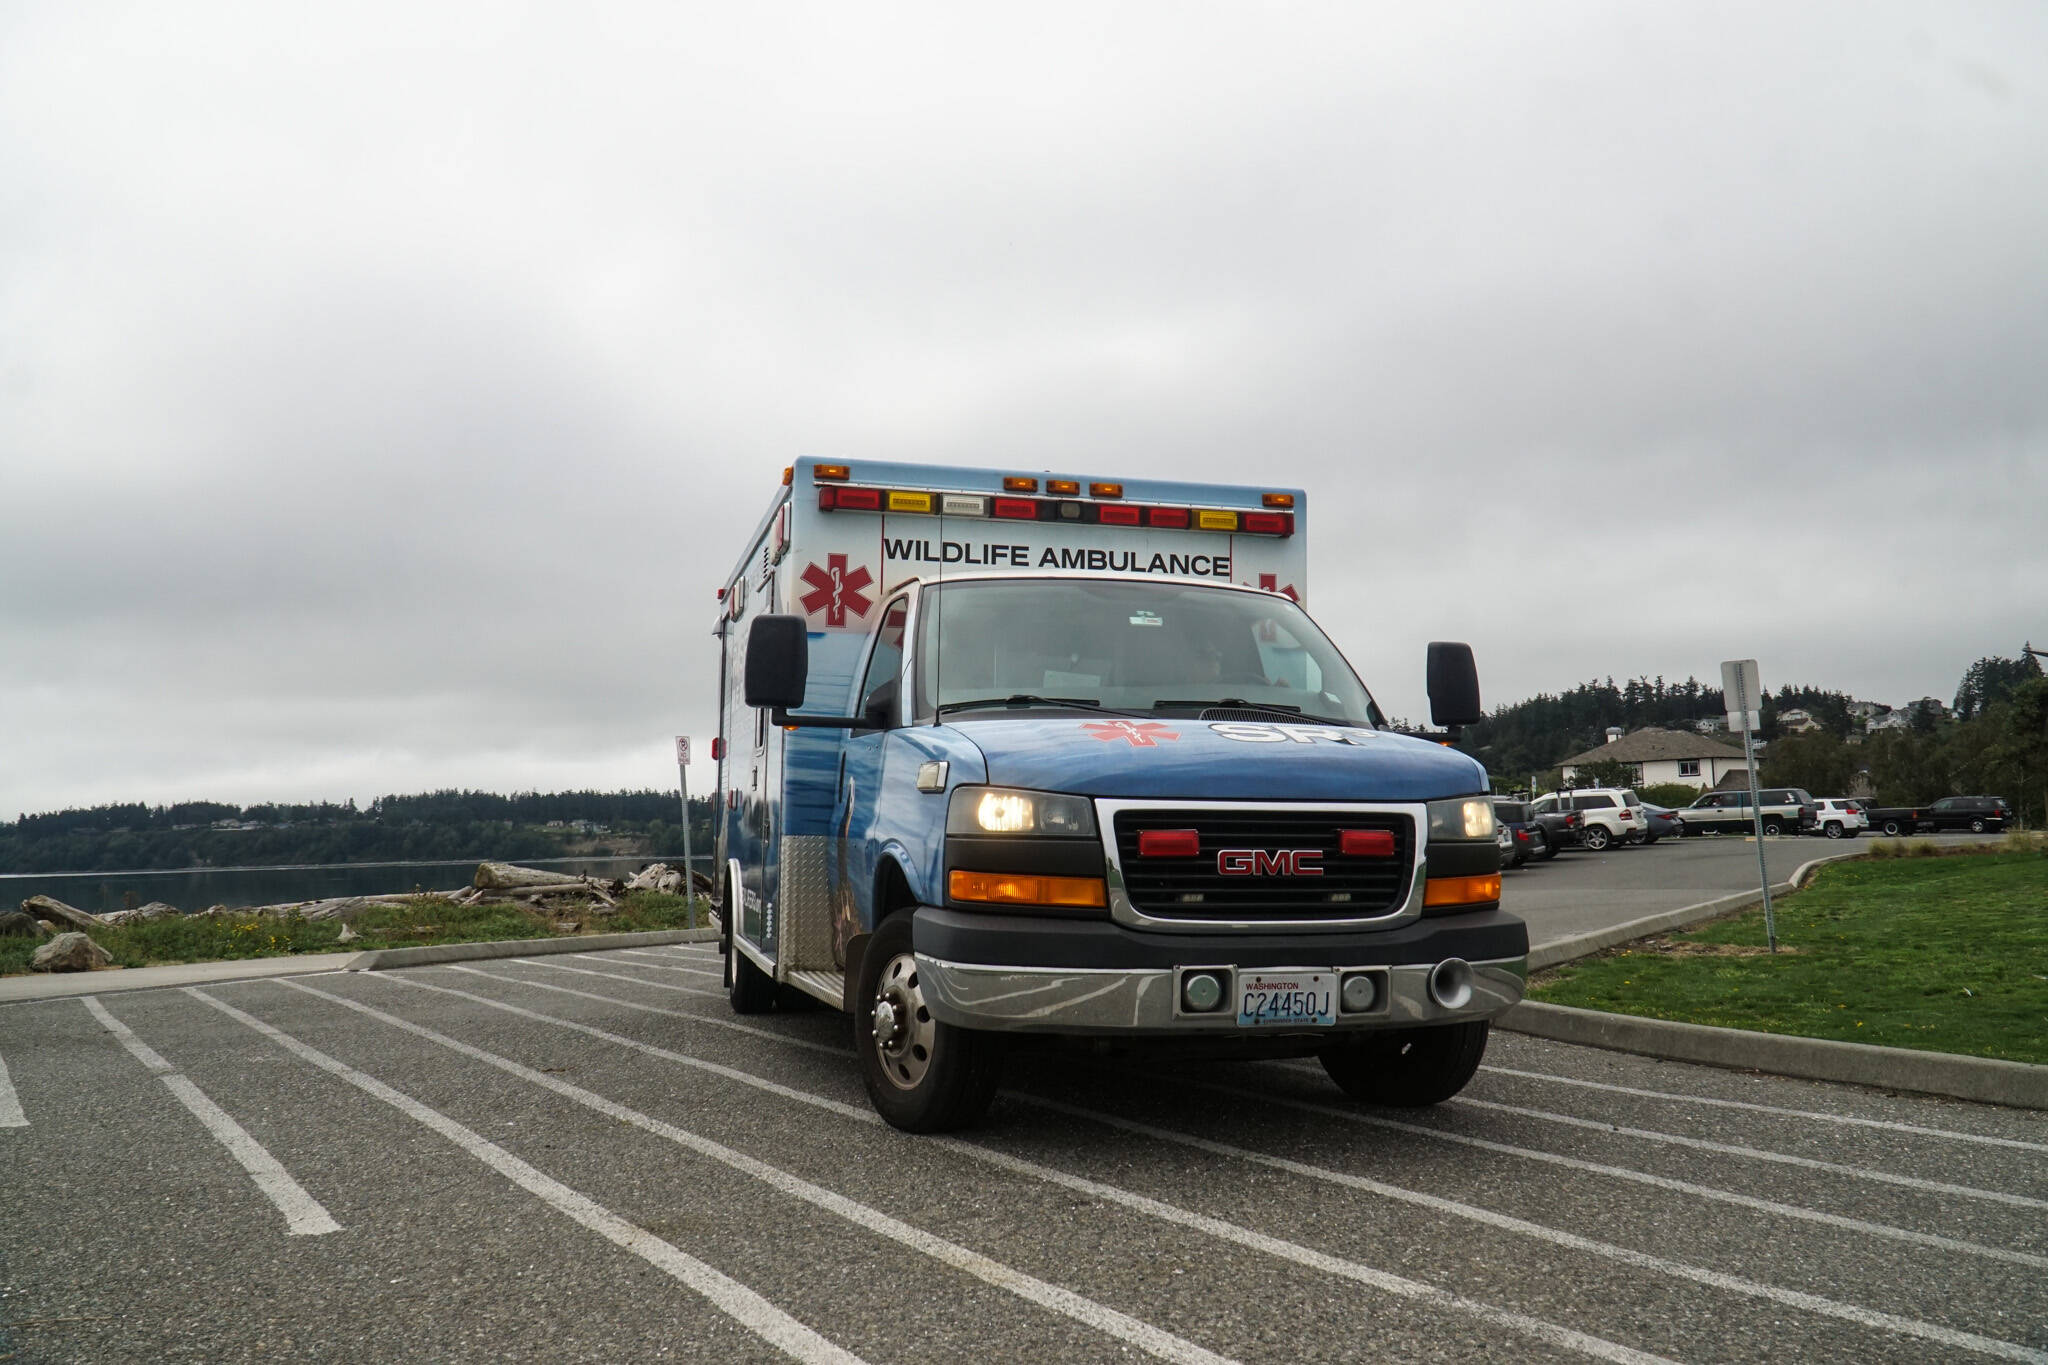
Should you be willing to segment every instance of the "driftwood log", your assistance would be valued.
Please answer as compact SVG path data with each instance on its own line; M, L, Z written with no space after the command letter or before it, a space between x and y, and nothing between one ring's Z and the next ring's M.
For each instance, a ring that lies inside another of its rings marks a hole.
M479 864L472 884L476 889L502 891L523 888L557 886L583 886L587 879L578 876L524 867L508 863L484 862Z
M26 898L21 904L22 911L34 917L66 925L82 932L106 927L105 922L95 915L76 908L48 896L37 895Z

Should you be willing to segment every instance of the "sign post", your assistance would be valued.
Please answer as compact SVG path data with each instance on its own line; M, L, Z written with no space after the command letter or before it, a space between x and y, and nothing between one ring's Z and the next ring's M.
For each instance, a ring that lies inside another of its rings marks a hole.
M687 789L687 767L689 763L690 743L688 736L676 736L675 742L682 810L684 858L684 891L689 910L689 921L694 928L695 918L693 868L693 857L691 839L691 823Z
M1750 796L1754 837L1756 845L1769 951L1774 954L1776 950L1774 916L1762 831L1759 782L1754 754L1753 731L1760 726L1761 683L1757 660L1723 661L1721 666L1725 706L1730 727L1741 730Z

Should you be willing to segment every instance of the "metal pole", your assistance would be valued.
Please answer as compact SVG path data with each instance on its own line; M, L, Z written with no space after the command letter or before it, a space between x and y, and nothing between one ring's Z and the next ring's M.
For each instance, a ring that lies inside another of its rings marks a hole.
M1766 865L1760 805L1760 792L1752 741L1752 732L1748 723L1748 708L1744 706L1742 731L1745 759L1747 764L1754 834L1757 852L1769 950L1773 955L1776 950L1774 916L1768 872Z
M679 787L681 795L685 867L684 872L684 891L688 908L689 925L696 928L696 918L693 873L693 862L690 812L688 803L686 765L681 761L679 756Z

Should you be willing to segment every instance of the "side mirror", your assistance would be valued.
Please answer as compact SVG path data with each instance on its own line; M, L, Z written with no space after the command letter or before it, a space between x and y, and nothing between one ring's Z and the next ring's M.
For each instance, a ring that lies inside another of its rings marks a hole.
M1427 646L1427 685L1433 724L1446 728L1478 723L1485 718L1481 704L1476 668L1470 646L1464 643L1432 642Z
M772 614L756 617L749 630L744 675L744 700L749 707L783 709L802 706L808 682L808 644L806 622L801 616Z
M865 728L880 730L890 729L895 725L899 687L896 679L890 679L875 688L868 697L860 718Z

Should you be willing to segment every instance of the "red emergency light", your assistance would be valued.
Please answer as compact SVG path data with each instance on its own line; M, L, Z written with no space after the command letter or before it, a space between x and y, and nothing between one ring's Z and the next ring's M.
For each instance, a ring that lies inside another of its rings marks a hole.
M1173 830L1145 830L1138 833L1138 852L1141 857L1174 857L1191 858L1200 856L1199 830L1194 829L1177 829Z
M998 518L1029 520L1037 520L1038 506L1035 500L1028 499L996 497L993 501L993 515Z
M1136 526L1141 524L1143 509L1137 506L1125 504L1102 505L1098 510L1098 521L1103 524L1113 525Z
M872 488L850 487L821 487L819 491L819 510L856 510L879 511L882 506L882 490Z
M1191 515L1188 508L1152 507L1147 509L1147 523L1155 528L1174 529L1187 529L1191 524Z
M1397 855L1397 843L1394 833L1384 830L1369 830L1345 829L1340 831L1340 853L1347 856L1390 857Z

